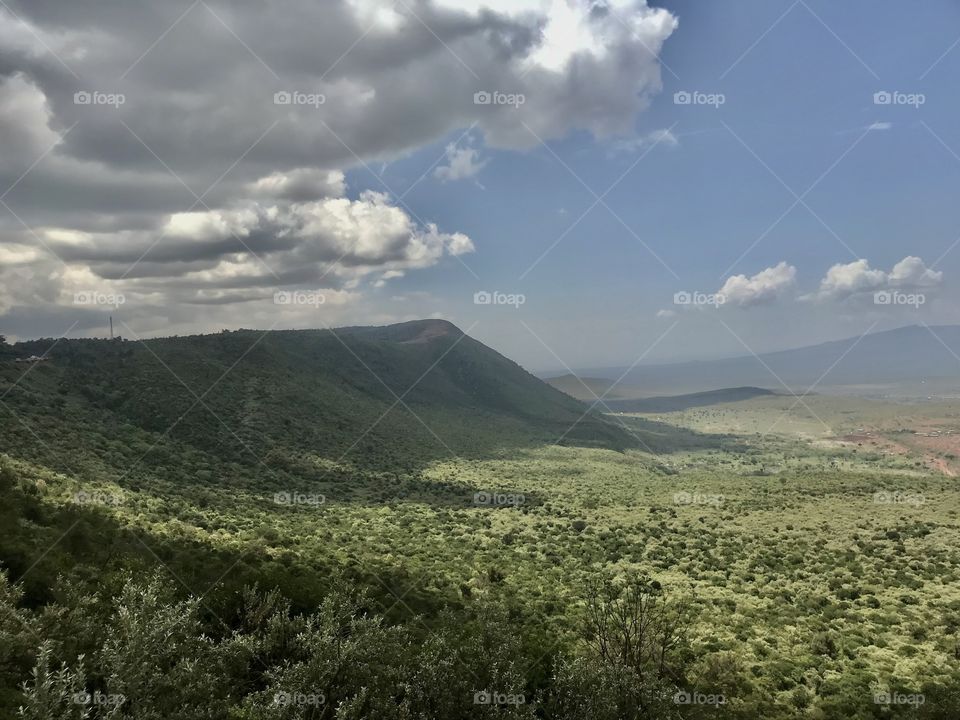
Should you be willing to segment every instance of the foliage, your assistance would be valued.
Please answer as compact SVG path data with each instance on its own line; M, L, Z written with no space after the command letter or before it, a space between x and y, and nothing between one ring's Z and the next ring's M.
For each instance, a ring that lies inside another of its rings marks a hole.
M775 397L649 417L586 417L582 434L555 444L585 407L545 391L509 361L446 336L425 342L410 329L346 332L342 343L327 333L271 333L244 356L259 335L248 332L137 343L87 340L58 343L50 364L25 367L1 360L0 493L0 717L12 717L22 705L28 717L217 718L456 718L460 717L627 718L802 718L957 717L960 691L960 491L951 477L931 472L915 456L862 451L824 436L819 420L788 412L790 398ZM848 433L869 422L933 423L932 409L807 398L818 414ZM438 376L404 398L415 418L363 365L375 370L399 396L445 352ZM123 703L60 704L70 690ZM926 697L921 706L877 703L884 694ZM947 407L935 422L953 428L956 407ZM50 346L15 346L15 355L42 354ZM876 494L918 501L877 503ZM701 696L723 704L677 702Z

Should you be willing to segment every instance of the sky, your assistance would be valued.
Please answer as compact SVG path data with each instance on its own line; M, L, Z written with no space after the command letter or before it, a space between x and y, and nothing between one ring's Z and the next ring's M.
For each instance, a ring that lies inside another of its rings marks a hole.
M107 336L111 314L118 334L130 339L237 329L321 328L442 317L532 370L560 370L739 355L807 345L912 324L954 324L958 315L960 144L960 7L952 0L911 5L877 0L671 0L290 0L279 6L252 0L134 0L120 4L91 0L4 0L0 5L0 333L12 338Z

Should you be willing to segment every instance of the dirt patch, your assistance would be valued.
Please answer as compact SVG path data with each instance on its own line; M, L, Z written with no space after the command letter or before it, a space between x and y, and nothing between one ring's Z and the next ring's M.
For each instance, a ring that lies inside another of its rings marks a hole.
M421 332L416 336L410 339L404 341L400 344L424 344L434 339L446 336L451 334L452 326L446 323L432 323L423 328Z
M957 469L960 465L957 460L960 455L960 434L949 428L935 427L925 427L916 430L913 434L903 434L903 443L916 449L920 454L924 455L929 464L946 475L953 477L957 477Z
M945 475L949 477L957 477L957 472L952 469L948 464L946 460L938 458L933 458L931 462L933 466Z
M886 455L894 455L907 458L913 457L919 460L929 469L949 477L957 477L960 464L956 461L960 456L960 434L947 429L923 426L919 428L901 428L894 432L886 434L878 430L861 430L826 440L833 447L856 447Z

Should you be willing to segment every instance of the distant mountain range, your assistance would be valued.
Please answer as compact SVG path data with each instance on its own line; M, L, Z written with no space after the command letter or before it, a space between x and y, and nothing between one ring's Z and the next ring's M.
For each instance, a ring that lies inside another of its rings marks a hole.
M821 391L842 388L846 391L867 394L897 393L895 387L907 388L903 394L924 395L934 388L939 392L960 391L960 326L909 326L887 331L784 351L717 360L641 366L633 368L593 368L579 371L578 375L589 378L598 387L609 387L610 381L622 378L609 397L643 397L693 393L725 388L752 386L778 391L805 390L814 385ZM572 388L579 383L568 379L555 385L564 388Z
M549 377L544 380L551 386L575 398L588 402L592 402L598 397L603 397L605 401L634 397L633 389L621 383L615 385L614 380L594 377L581 377L571 374L558 377Z
M609 412L650 413L662 413L678 411L694 408L741 401L779 394L771 390L754 387L727 388L696 393L643 398L616 398L613 392L605 395L601 392L596 392L591 386L590 390L581 385L578 392L573 396L595 405L597 409ZM547 381L556 387L573 387L577 382L577 377L569 375ZM602 397L602 402L597 401Z

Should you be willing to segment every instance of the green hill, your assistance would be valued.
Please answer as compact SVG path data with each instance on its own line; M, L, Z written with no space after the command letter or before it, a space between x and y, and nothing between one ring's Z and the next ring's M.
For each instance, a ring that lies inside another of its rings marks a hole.
M373 468L419 465L451 455L477 456L501 448L557 442L566 432L563 443L622 449L633 444L633 437L595 414L584 416L587 406L557 391L445 321L427 320L382 327L266 332L247 330L210 335L146 340L38 340L7 347L0 366L0 390L9 418L0 434L3 450L59 469L87 463L112 474L136 468L163 466L165 455L203 454L208 465L230 463L288 467L301 463ZM30 366L12 360L46 353L51 360ZM211 466L210 472L229 471Z

